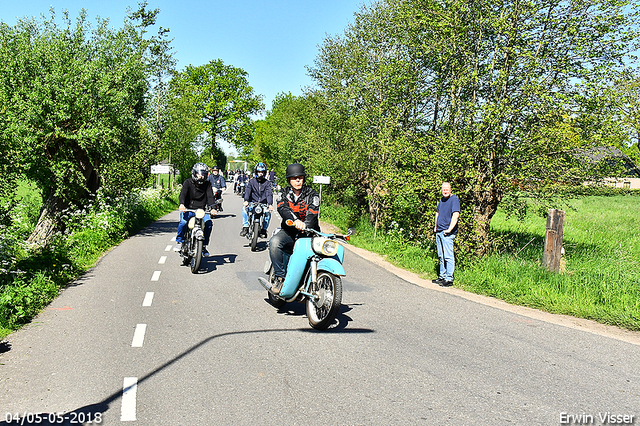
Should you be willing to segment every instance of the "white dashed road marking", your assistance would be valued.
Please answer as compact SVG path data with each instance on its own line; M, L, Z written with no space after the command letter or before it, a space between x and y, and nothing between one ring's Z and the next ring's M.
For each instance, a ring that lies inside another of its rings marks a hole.
M121 408L121 421L136 421L136 404L137 382L137 377L125 377L123 383L122 405Z
M145 324L137 324L134 334L134 335L131 347L142 347L143 345L147 325Z
M147 292L143 301L142 307L148 307L152 305L153 298L154 296L154 292Z
M137 377L124 377L123 388L121 412L121 421L137 421L136 413ZM135 330L131 347L142 347L143 345L146 332L147 324L137 324ZM153 300L154 292L146 292L142 305L144 307L151 307ZM158 281L162 271L154 271L150 281ZM165 264L167 256L161 256L157 264ZM172 245L166 245L165 252L171 251L173 247ZM176 241L174 236L171 241Z

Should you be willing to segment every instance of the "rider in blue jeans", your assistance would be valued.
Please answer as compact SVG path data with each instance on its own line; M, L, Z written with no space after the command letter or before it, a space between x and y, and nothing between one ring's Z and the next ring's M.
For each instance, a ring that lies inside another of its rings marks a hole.
M454 240L457 234L458 226L458 220L460 213L460 202L459 198L451 193L451 186L449 182L444 182L441 187L442 197L437 206L436 211L434 231L436 234L436 241L438 256L440 261L439 278L431 282L441 286L448 287L453 285L455 264L454 250Z
M180 219L176 239L176 243L183 245L189 218L194 214L191 212L187 212L187 209L195 210L200 208L205 210L207 206L212 206L215 201L211 183L207 180L209 172L208 166L203 163L196 163L192 169L192 177L185 180L182 187L179 197L179 203ZM212 230L212 222L209 214L205 214L204 221L205 221L203 249L203 256L206 257L209 255L207 248ZM185 247L175 246L174 251L181 251ZM210 214L217 214L216 210L212 210Z
M250 180L245 189L243 208L242 212L243 226L240 235L242 237L248 233L249 227L249 216L248 207L249 203L261 203L269 206L267 211L264 216L263 227L260 231L260 237L267 238L267 231L273 209L273 190L271 182L266 179L267 168L265 164L261 162L254 167L254 178Z

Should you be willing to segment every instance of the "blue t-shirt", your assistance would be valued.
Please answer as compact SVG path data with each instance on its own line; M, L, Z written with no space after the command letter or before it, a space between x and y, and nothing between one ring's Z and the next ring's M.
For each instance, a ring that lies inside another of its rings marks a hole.
M460 212L460 202L457 196L452 194L446 199L442 197L438 204L436 209L438 213L438 217L436 225L436 232L444 231L448 229L451 223L451 219L454 212ZM452 232L456 232L458 227L457 222L456 225L452 231Z

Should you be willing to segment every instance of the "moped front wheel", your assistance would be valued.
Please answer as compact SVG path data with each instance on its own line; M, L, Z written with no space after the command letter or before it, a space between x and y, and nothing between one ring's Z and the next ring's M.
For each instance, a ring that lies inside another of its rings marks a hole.
M256 250L258 238L259 238L260 224L259 222L254 222L253 225L253 233L251 241L251 251L255 251Z
M202 258L203 242L202 240L197 240L195 244L194 252L193 256L190 261L191 272L195 275L198 271L201 263Z
M314 296L314 299L307 298L306 307L309 324L315 329L326 329L334 322L341 306L342 294L342 283L340 277L334 275L323 271L319 271L317 279L317 284L311 288L311 292Z

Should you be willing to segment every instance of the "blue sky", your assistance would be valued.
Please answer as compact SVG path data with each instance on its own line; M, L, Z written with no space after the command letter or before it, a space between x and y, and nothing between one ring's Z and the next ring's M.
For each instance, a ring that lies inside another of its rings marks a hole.
M266 107L270 110L273 99L279 92L290 92L295 95L301 94L302 88L313 83L307 75L306 66L312 64L326 35L342 34L347 25L353 22L353 15L364 4L369 4L370 0L283 0L275 1L253 0L202 1L196 0L148 0L149 8L159 8L158 25L170 29L178 68L183 69L187 64L200 65L219 58L226 64L242 68L249 73L249 81L256 93L263 95ZM113 26L120 27L126 14L127 7L136 8L137 0L84 1L80 0L0 0L0 19L11 26L20 17L47 14L52 5L58 15L65 9L75 18L83 7L92 23L96 17L109 18Z

